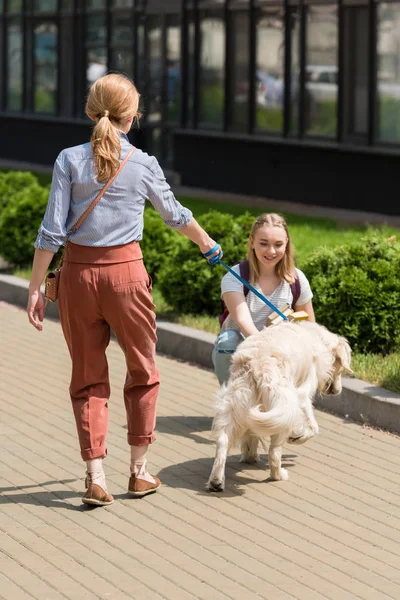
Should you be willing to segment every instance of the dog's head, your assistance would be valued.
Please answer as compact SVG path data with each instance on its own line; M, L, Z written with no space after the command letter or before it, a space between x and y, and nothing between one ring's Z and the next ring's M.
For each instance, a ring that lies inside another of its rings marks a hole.
M345 371L352 374L353 372L350 366L351 360L351 349L347 340L344 337L336 336L337 342L331 350L332 354L332 359L333 361L331 374L328 379L324 383L319 391L325 395L329 395L336 396L340 394L342 390L342 373Z

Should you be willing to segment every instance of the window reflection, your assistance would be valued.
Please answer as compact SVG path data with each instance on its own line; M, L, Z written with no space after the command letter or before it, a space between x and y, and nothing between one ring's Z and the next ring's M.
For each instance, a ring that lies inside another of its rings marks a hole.
M112 42L118 43L128 43L132 42L133 33L132 28L132 24L128 16L124 14L113 14L111 21L111 36Z
M230 124L235 130L246 131L248 123L249 89L249 16L248 12L236 11L232 11L230 15L231 23L231 42L232 46L229 51L231 64L231 71L232 75L230 84L231 86L230 95L233 99L232 104L232 121Z
M106 40L106 19L104 14L100 15L89 15L87 18L87 43L105 44Z
M19 18L9 20L7 28L7 66L8 82L7 105L10 110L22 110L22 65L23 63L22 48L23 43L21 21Z
M116 49L112 51L111 65L111 69L125 74L129 77L132 77L133 69L133 55L131 50L127 49Z
M290 15L291 39L291 66L290 89L290 133L294 134L298 133L299 125L299 111L300 89L300 13L298 8L290 8Z
M200 25L201 37L200 66L199 80L200 88L200 103L199 120L204 123L222 126L223 120L224 94L225 38L225 25L222 14L208 14L204 11L200 15L201 21Z
M317 7L309 7L307 18L307 41L306 48L307 56L305 94L305 129L308 134L330 136L335 136L336 132L337 99L338 91L338 76L337 55L338 23L337 8L333 6L319 6Z
M378 91L378 136L383 141L400 142L400 5L383 3L378 8L378 75L377 79Z
M134 0L112 0L112 6L118 8L132 7L134 4Z
M107 52L106 48L96 48L88 50L88 63L86 75L87 81L88 86L92 85L96 80L106 74L107 70Z
M167 23L167 110L168 122L177 123L179 118L180 104L180 54L181 32L178 17L170 16Z
M152 16L148 18L147 39L147 50L149 70L148 74L149 86L148 85L149 94L147 101L148 106L147 111L148 120L153 122L161 119L162 96L163 64L162 34L161 21L160 16Z
M22 0L8 0L8 2L6 6L7 8L7 12L20 12L22 9Z
M283 127L284 75L284 22L282 9L272 7L263 9L260 13L257 25L257 40L255 96L256 106L256 127L260 129L281 132Z
M187 69L187 117L187 124L192 126L194 117L194 74L195 52L195 29L194 14L190 13L188 28L188 46Z
M34 9L38 12L55 12L57 9L57 0L35 0L34 5Z
M44 22L35 26L34 31L34 106L35 112L55 113L57 108L57 42L58 30L56 25L51 22Z
M98 9L105 8L106 6L106 0L85 0L84 4L87 9Z

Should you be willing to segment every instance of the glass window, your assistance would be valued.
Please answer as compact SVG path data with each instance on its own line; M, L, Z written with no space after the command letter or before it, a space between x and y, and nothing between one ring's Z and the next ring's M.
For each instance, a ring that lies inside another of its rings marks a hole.
M55 113L57 109L57 73L58 69L57 44L58 29L55 23L51 22L42 22L34 26L34 111L37 112Z
M133 73L133 52L129 49L113 49L111 56L111 70L117 71L123 73L129 77L132 77Z
M291 62L290 85L290 133L294 134L298 133L299 125L299 112L300 90L300 13L298 8L294 7L289 9L291 34Z
M190 125L193 123L194 99L194 72L195 50L195 25L193 12L192 14L191 12L188 21L188 39L187 44L188 44L187 67L187 124Z
M103 47L101 48L94 48L88 50L88 64L86 74L87 86L91 86L97 79L107 73L107 49Z
M378 72L377 76L378 98L378 138L383 141L394 142L400 142L400 4L378 4Z
M106 18L104 14L100 15L89 15L87 18L87 43L106 44Z
M106 7L106 0L85 0L85 5L86 9L101 9Z
M256 108L256 128L276 132L282 132L283 126L284 80L284 18L282 9L274 7L266 7L261 10L259 19L257 23L256 68L255 96Z
M65 10L72 9L73 9L74 5L74 0L62 0L61 7L61 8Z
M344 69L345 113L345 131L347 136L366 137L368 130L368 97L369 81L368 64L369 57L368 6L357 6L355 7L345 7L344 21L345 45Z
M131 21L129 15L123 14L112 14L111 21L111 36L112 42L119 43L131 43L133 36L133 29Z
M135 0L112 0L112 6L118 8L116 7L122 8L129 7L133 7L134 1Z
M57 9L57 0L35 0L34 5L34 10L38 12L55 12Z
M229 83L230 87L229 97L232 98L230 126L236 130L243 131L247 131L248 121L249 93L249 12L239 11L230 11L231 38L229 41L230 46L228 59L230 63L230 70L231 74Z
M199 121L204 124L211 124L222 128L224 111L225 39L226 34L223 14L221 11L210 13L203 10L200 14L200 42L201 46L200 51L199 86Z
M338 68L337 63L338 39L338 21L337 6L321 6L309 7L307 15L306 65L305 84L305 132L312 135L335 136L337 127Z
M7 12L19 12L21 11L23 6L22 4L22 0L8 0L7 7Z
M148 79L148 96L146 100L146 112L148 120L153 122L161 119L162 115L162 94L163 72L163 57L161 17L157 15L147 17L147 45Z
M167 108L167 118L169 122L178 123L180 112L180 55L181 33L179 20L178 16L171 15L167 17L167 32L166 36L167 50L167 97L168 101Z
M135 74L138 86L141 87L144 83L144 66L145 44L145 29L143 24L139 24L137 28L136 51L136 68L137 70ZM141 96L140 105L142 106L143 99ZM140 111L143 112L143 107Z
M21 22L21 18L13 18L8 21L7 30L7 72L8 76L7 101L7 107L11 110L21 110L23 97L22 69L23 59L22 51L23 41Z

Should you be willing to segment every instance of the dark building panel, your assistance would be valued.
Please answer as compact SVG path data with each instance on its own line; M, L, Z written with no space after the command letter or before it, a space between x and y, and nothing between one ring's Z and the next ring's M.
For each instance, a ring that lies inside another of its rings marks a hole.
M303 144L282 140L257 140L248 136L241 139L219 135L203 134L181 130L175 133L175 169L182 175L182 185L199 187L301 203L392 214L399 214L398 203L393 201L393 183L398 175L400 160L396 154L373 152L355 148L345 149Z

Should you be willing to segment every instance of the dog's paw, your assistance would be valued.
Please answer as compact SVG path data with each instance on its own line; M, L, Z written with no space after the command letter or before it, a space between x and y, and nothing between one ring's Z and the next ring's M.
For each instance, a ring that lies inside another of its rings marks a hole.
M271 480L276 481L286 481L289 479L289 475L287 470L283 468L281 468L277 474L272 474L271 472Z
M316 431L314 428L314 430L310 428L305 431L302 435L298 436L293 436L293 435L288 438L288 443L293 444L299 445L303 444L313 437L318 433L318 425Z
M254 455L246 454L242 454L240 461L241 463L254 464L260 462L260 457L258 454Z
M211 479L207 482L206 487L206 489L211 492L220 492L224 491L224 481L222 480L215 479Z

